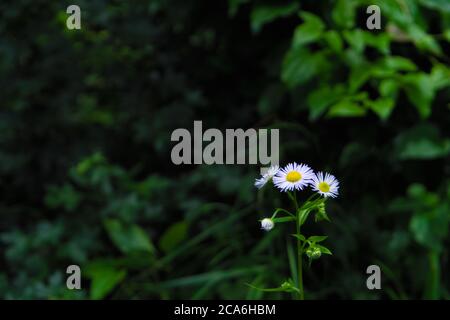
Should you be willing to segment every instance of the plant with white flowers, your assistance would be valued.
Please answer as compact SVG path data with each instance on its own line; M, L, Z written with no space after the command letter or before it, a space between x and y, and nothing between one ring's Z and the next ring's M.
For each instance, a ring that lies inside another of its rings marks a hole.
M292 292L296 294L299 299L304 299L303 276L303 256L306 255L310 266L312 261L319 258L324 254L332 254L330 250L319 243L325 240L328 236L312 236L306 237L302 232L302 226L304 225L311 213L315 214L315 221L330 220L326 213L325 204L327 199L337 197L339 188L339 182L332 174L320 172L316 173L307 165L303 164L298 164L294 162L289 164L283 168L276 166L272 167L255 182L255 186L260 189L270 182L282 192L286 192L293 204L294 211L290 211L282 208L276 208L272 216L261 220L261 228L266 231L272 230L277 223L295 222L295 233L291 235L295 237L297 245L296 268L292 278L287 280L279 288L261 289L251 286L256 289L266 291L277 291ZM297 193L310 187L314 193L305 201L301 203Z

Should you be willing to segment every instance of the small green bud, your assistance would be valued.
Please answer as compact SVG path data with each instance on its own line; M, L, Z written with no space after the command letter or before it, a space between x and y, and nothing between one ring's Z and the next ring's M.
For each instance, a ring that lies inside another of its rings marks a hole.
M308 257L309 258L313 260L317 259L321 257L321 250L319 248L315 247L310 247L306 250L306 254Z

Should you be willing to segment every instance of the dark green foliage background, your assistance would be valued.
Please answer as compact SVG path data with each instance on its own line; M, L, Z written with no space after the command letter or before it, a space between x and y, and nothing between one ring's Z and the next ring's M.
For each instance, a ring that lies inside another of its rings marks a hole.
M0 297L8 299L36 299L107 298L138 299L212 298L229 299L290 298L288 294L258 292L244 284L251 283L260 287L276 287L290 275L286 246L291 242L289 226L279 225L269 233L260 232L258 219L271 214L274 206L288 206L288 200L269 188L259 192L252 185L259 172L258 166L218 165L174 166L170 159L170 133L177 127L192 129L194 120L202 120L205 128L280 128L281 162L306 162L317 170L329 170L341 180L341 197L328 203L328 213L333 223L308 223L305 233L330 235L326 242L334 255L321 258L304 274L307 299L448 299L450 295L449 258L450 174L450 3L445 0L399 0L385 1L343 0L261 1L239 0L219 1L106 1L77 1L82 11L82 30L66 30L66 7L74 2L18 0L0 5ZM70 263L82 266L82 290L67 291L65 270ZM382 269L382 290L369 291L366 287L366 267L377 263ZM365 27L367 6L375 3L381 6L382 30L370 31Z

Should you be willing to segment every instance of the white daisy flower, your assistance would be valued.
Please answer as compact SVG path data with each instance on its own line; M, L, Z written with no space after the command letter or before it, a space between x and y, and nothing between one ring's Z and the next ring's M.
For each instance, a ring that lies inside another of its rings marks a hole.
M255 180L255 186L259 189L261 189L266 183L272 179L274 175L278 172L279 168L280 167L277 165L271 166L266 173L261 176L261 178Z
M272 219L268 218L264 218L261 222L261 228L266 231L270 231L274 227L274 223Z
M294 162L289 164L285 167L279 170L277 174L273 177L273 181L276 187L278 187L282 192L297 190L301 190L309 184L314 174L312 170L308 165L302 164L298 164Z
M312 179L311 185L314 191L318 192L319 194L324 196L325 197L337 197L338 194L339 184L338 180L332 175L328 173L318 172L320 173L315 174L313 178Z

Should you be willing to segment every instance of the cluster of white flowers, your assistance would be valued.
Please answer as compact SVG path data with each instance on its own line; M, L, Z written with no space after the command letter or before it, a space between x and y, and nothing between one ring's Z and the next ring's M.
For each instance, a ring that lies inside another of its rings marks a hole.
M333 198L338 196L339 182L334 176L328 173L320 172L315 173L307 164L298 164L294 162L289 164L283 168L276 166L270 167L268 171L255 181L255 185L259 190L270 181L282 192L301 190L309 186L314 191L324 197L331 197ZM270 218L261 219L261 226L263 230L270 231L274 226L274 221Z
M298 190L302 190L306 187L310 186L315 191L325 197L337 197L338 193L339 185L338 181L332 174L320 172L316 173L306 164L298 164L294 162L289 164L283 168L279 168L278 166L272 166L268 171L255 181L255 186L259 189L272 180L275 186L283 192Z

